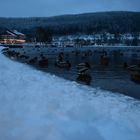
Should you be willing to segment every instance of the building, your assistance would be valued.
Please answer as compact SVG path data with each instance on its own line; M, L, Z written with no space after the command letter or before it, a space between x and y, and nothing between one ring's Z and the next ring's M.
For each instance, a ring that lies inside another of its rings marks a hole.
M22 44L26 42L25 38L27 37L22 33L21 33L16 30L13 31L7 30L5 34L4 35L0 35L0 43L3 44Z

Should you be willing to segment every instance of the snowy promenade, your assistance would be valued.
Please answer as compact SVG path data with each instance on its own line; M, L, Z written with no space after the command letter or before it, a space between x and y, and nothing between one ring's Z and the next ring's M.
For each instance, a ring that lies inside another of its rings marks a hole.
M58 77L38 71L27 66L23 64L12 61L7 58L0 53L0 140L140 140L140 102L128 97L122 95L118 95L110 92L92 88L80 85L74 82L67 81Z

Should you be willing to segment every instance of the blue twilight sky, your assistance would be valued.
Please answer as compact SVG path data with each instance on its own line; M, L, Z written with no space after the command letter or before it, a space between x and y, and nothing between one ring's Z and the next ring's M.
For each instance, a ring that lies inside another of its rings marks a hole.
M44 16L51 16L64 14L68 14L83 13L88 12L107 11L140 11L140 0L0 0L0 17L25 17Z

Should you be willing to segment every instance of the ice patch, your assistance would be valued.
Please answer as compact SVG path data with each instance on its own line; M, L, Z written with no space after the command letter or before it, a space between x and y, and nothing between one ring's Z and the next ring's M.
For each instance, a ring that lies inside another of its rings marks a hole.
M38 71L27 66L10 60L1 54L0 55L0 140L59 140L127 140L140 140L140 102L133 99L122 95L114 94L108 91L104 91L100 89L95 89L80 85L74 82L67 81L52 75Z

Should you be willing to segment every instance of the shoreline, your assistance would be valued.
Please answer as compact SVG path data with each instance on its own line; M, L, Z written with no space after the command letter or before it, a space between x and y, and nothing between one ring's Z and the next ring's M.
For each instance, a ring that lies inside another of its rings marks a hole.
M130 96L134 98L139 100L140 98L139 93L140 89L140 85L132 82L130 79L130 76L128 70L123 68L123 61L128 61L131 65L132 61L135 65L134 61L138 61L138 63L140 59L140 47L133 51L139 54L138 56L136 55L133 56L133 52L131 52L131 48L130 50L125 50L125 52L118 50L118 51L110 49L109 49L111 60L111 64L107 67L101 66L99 61L99 57L103 51L102 49L98 51L94 50L92 50L92 54L90 51L89 53L89 57L87 54L86 56L87 50L85 52L85 49L81 50L80 51L77 56L77 50L74 50L70 48L58 49L60 48L45 48L25 47L23 48L10 48L10 50L14 50L18 53L20 50L20 55L25 55L29 57L28 59L20 58L19 57L16 61L23 63L25 63L34 67L34 68L48 73L55 74L55 75L71 81L76 81L77 72L76 67L77 64L81 63L86 61L90 63L92 67L91 71L92 77L92 79L90 87L94 87L96 88L100 87L102 89L109 90L113 92L119 93L123 93L125 95ZM60 52L64 52L65 58L66 60L70 60L72 67L68 70L61 68L56 67L55 68L54 63L57 57ZM42 54L47 58L48 58L49 62L48 66L43 68L39 66L38 62L40 58L41 60L40 54ZM37 57L38 59L35 63L31 64L30 65L29 60L31 60ZM84 84L86 83L81 83Z

